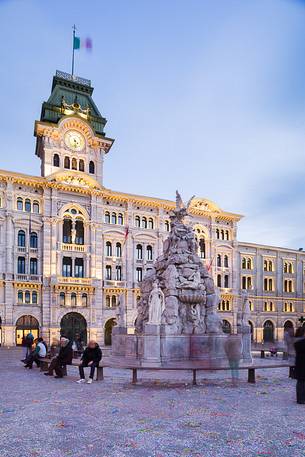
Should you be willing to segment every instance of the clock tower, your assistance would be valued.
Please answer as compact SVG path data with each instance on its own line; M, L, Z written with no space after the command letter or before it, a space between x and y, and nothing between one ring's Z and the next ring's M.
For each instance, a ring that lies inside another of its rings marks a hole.
M94 178L102 187L103 183L103 163L104 157L110 149L114 140L106 137L104 130L107 121L100 113L92 98L93 88L90 80L71 75L57 70L53 80L51 94L47 102L43 102L40 120L35 122L35 129L34 133L37 138L36 147L36 155L41 159L41 176L52 179L52 175L69 175L70 179L76 179L87 174Z

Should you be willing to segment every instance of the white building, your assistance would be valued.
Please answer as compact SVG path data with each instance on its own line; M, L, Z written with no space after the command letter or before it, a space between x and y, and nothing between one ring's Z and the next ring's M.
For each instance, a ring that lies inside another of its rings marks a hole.
M169 214L175 202L110 190L103 187L103 162L114 141L104 134L105 121L91 98L93 90L90 81L57 71L54 78L50 98L43 104L40 120L35 122L36 154L41 162L41 178L14 172L0 171L0 263L1 285L0 292L1 344L9 346L21 343L22 336L30 330L36 335L41 334L48 342L62 333L72 338L78 335L85 341L91 337L102 344L111 344L111 331L115 321L116 306L120 295L125 294L129 332L133 331L140 281L155 259L162 251L163 242L169 230ZM248 288L253 312L251 323L256 341L282 338L284 325L297 325L304 310L304 288L305 252L237 242L237 224L242 216L221 210L215 203L197 197L192 203L190 220L197 234L200 257L209 266L222 295L219 307L224 319L224 328L235 327L241 288Z

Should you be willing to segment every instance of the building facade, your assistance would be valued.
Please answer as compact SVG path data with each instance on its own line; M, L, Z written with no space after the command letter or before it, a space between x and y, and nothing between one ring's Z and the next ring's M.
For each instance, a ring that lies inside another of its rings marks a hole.
M21 344L22 338L30 329L35 336L42 335L48 342L62 334L74 338L80 337L85 343L91 337L103 345L110 345L112 328L115 324L117 304L120 296L124 295L129 333L133 332L140 283L146 271L151 268L154 260L162 251L162 247L170 228L169 214L176 204L172 201L109 190L103 186L103 164L114 142L104 134L106 119L101 115L92 98L93 89L90 81L57 71L53 79L51 94L47 102L43 102L40 120L35 122L36 154L41 163L41 177L0 170L0 343L6 346ZM285 327L298 325L304 311L304 290L305 252L237 242L237 224L242 216L221 210L216 204L203 198L194 198L191 204L189 222L193 225L197 238L199 255L210 270L221 293L219 312L223 315L224 331L236 330L241 289L248 289L252 312L251 323L254 341L282 340Z

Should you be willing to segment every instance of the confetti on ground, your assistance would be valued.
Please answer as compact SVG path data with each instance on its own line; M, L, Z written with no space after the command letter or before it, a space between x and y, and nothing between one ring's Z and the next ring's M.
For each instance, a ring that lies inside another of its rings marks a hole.
M70 368L68 377L62 380L45 377L35 368L30 371L22 370L18 349L0 349L1 366L7 368L0 372L1 393L0 400L0 441L1 457L207 457L305 457L305 431L304 427L305 405L297 405L295 401L295 381L288 378L287 369L268 370L268 375L257 377L257 383L253 385L247 383L247 373L242 373L239 388L233 388L226 372L205 373L198 377L199 386L193 389L189 373L159 373L155 381L156 372L145 372L138 375L142 380L138 386L130 385L130 372L105 368L105 380L88 385L76 385L77 369Z

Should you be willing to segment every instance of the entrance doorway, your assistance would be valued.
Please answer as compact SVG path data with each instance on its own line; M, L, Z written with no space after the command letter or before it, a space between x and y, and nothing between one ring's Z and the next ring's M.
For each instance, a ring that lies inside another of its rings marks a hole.
M68 338L71 341L81 341L83 345L87 345L87 323L85 319L81 314L72 312L73 313L69 313L65 314L61 320L60 328L61 326L60 332L61 336Z
M104 333L104 342L105 346L111 346L112 342L112 332L113 328L116 324L116 320L114 318L110 318L105 324Z
M24 315L19 318L16 323L16 345L19 346L22 344L22 340L28 333L32 333L34 337L34 339L38 338L39 334L39 324L37 320L37 319L30 315Z
M269 320L268 320L264 323L263 328L263 339L264 343L273 342L274 342L274 324Z

